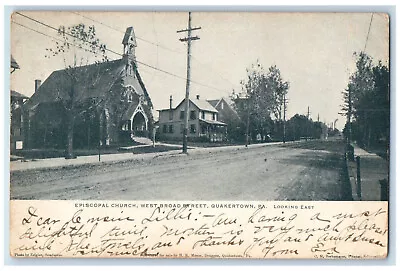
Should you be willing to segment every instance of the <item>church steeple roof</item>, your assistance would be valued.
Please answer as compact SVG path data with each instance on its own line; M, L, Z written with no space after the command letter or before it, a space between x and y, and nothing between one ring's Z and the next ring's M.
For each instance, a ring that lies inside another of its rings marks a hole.
M123 45L131 44L136 47L137 47L135 34L134 32L134 28L132 27L128 27L126 31L123 39L122 42Z

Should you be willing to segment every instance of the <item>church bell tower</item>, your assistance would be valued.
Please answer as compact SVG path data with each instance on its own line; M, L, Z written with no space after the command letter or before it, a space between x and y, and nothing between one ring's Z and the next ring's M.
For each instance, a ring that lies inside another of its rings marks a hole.
M128 27L126 31L122 42L123 46L123 58L126 62L127 65L132 65L133 62L136 66L135 48L137 45L134 31L133 27Z

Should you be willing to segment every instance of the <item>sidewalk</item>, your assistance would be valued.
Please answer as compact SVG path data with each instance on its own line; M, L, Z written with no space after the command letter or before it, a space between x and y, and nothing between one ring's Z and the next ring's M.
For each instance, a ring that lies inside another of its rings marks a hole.
M159 152L139 154L128 153L112 154L102 154L99 162L99 155L85 156L80 156L75 159L55 158L21 161L10 161L10 172L29 170L52 169L78 166L83 165L96 165L104 163L109 163L132 160L143 160L152 159L158 157L165 157L179 154L183 155L181 150L173 150L165 152ZM194 148L190 147L187 154L191 155L225 151L252 148L265 147L263 146L282 144L282 142L274 142L270 143L255 144L247 146L239 145L204 148ZM167 145L172 146L171 143ZM179 146L179 145L172 145L174 146Z
M151 144L142 144L144 145L128 146L124 147L120 147L119 149L126 150L132 150L132 149L145 147L154 146ZM175 147L182 148L182 145L175 144L163 143L156 142L155 145L156 146L162 146ZM192 148L198 148L196 147L189 147Z
M376 201L385 200L383 195L381 195L381 185L380 180L386 180L388 184L389 166L389 161L386 160L373 153L369 153L366 151L354 145L354 161L348 161L348 167L349 177L352 189L352 195L354 200L371 201ZM361 199L357 194L357 167L356 158L358 155L360 158L360 166L361 188ZM386 198L387 201L387 195Z

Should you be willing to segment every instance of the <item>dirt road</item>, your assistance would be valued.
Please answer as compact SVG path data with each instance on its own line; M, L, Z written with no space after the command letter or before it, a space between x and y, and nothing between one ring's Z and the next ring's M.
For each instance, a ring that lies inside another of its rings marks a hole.
M346 200L347 196L343 189L345 184L340 177L341 157L344 145L339 141L313 142L291 143L255 148L214 151L185 155L179 154L140 161L128 161L105 165L85 165L73 168L56 169L35 171L11 172L11 199L106 200Z

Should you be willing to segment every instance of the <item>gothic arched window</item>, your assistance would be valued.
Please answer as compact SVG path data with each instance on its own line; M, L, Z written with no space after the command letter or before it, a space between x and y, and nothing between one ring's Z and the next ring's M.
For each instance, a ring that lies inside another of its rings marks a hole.
M125 93L125 100L130 103L130 102L134 102L133 101L134 88L131 86L127 86L124 95Z
M126 74L130 76L134 76L134 69L132 64L130 63L126 65Z

